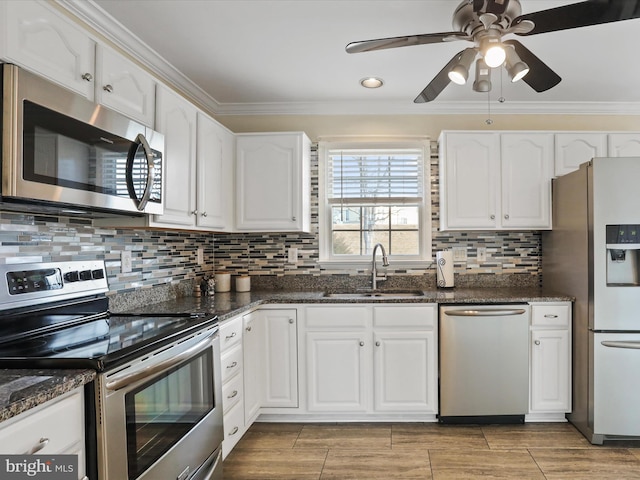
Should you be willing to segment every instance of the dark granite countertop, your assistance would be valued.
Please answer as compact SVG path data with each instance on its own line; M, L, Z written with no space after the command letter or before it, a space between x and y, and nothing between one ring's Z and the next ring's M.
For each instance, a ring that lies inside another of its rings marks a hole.
M565 301L573 301L572 297L556 292L551 292L538 288L490 288L462 289L454 288L450 290L423 290L423 296L395 298L365 297L359 298L334 296L326 297L325 292L263 291L216 293L211 297L185 297L163 302L149 304L132 311L139 313L216 313L221 321L265 304L306 304L317 303L321 304L350 303L403 303L474 304L486 304Z
M96 371L90 370L18 369L0 369L0 422L6 420L47 401L84 385L94 380L96 375Z

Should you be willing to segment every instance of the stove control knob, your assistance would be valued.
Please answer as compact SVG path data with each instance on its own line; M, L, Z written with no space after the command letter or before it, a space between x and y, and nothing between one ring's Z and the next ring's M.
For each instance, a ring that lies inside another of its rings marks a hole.
M79 281L80 277L79 276L79 272L77 271L71 271L64 274L64 280L67 282L74 282Z
M92 275L90 270L79 271L80 280L83 281L90 280L92 279Z
M100 279L104 278L104 271L101 269L96 269L91 272L93 280L94 279Z

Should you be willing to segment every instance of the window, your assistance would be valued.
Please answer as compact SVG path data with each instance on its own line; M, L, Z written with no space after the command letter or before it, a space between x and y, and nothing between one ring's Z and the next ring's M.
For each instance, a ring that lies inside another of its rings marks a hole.
M320 188L320 262L362 263L370 262L373 248L377 243L382 243L393 264L405 263L426 262L431 260L431 244L429 179L429 141L424 139L395 141L320 142L319 155L321 177Z

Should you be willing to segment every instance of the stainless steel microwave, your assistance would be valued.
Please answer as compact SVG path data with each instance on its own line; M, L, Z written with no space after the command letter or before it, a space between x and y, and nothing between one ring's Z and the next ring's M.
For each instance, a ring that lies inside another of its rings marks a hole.
M0 210L38 211L38 207L60 213L122 214L129 215L163 214L164 136L127 117L11 64L3 64L2 69L2 186Z

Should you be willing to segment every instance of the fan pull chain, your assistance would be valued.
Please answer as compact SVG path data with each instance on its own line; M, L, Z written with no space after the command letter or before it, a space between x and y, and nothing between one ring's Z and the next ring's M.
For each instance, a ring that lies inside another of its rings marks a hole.
M491 119L490 96L490 92L491 91L487 92L487 101L488 113L488 117L485 121L485 122L487 125L491 125L493 124L493 120Z
M500 95L498 99L499 104L500 103L504 103L506 100L503 95L503 70L501 67L500 72Z

